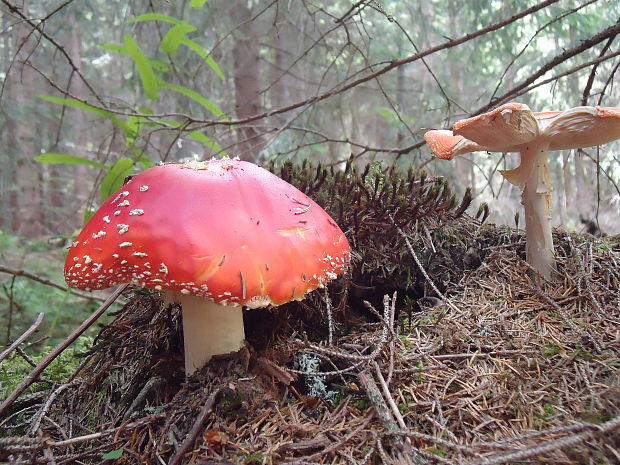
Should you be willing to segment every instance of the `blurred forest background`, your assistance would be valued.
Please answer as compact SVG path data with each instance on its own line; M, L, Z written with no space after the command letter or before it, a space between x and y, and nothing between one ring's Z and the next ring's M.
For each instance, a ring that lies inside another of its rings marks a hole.
M476 203L488 202L491 222L514 225L520 206L518 190L503 181L497 170L516 167L517 155L475 153L450 162L433 159L422 138L427 128L447 128L460 119L481 113L509 100L526 103L535 111L563 109L581 105L619 106L620 92L614 78L620 63L620 4L617 0L471 1L442 0L320 1L301 0L239 1L0 0L1 23L0 156L0 271L1 345L22 332L40 311L47 312L45 336L55 340L82 318L85 307L83 298L19 276L16 270L61 283L65 240L77 231L91 212L132 173L162 161L201 159L228 154L259 163L307 160L341 168L351 156L356 162L425 170L432 176L445 176L459 193L472 186ZM550 156L555 187L554 221L567 229L584 231L581 218L594 221L606 234L620 233L620 143L573 152L555 152Z

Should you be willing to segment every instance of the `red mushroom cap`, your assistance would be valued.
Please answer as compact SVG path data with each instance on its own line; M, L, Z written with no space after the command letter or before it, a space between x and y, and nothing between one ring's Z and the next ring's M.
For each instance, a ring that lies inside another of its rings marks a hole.
M204 297L222 305L257 307L281 304L301 297L333 278L345 268L350 258L350 247L342 231L321 207L297 189L266 170L245 161L226 159L155 166L133 177L123 188L104 203L84 228L70 249L65 266L65 278L70 286L85 289L100 289L128 282L156 290L170 290Z

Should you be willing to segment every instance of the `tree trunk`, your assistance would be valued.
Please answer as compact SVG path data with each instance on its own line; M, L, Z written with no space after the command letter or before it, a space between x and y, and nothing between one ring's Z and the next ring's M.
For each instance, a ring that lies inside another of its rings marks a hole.
M251 20L251 12L243 2L236 2L232 8L232 18L237 26L237 33L233 50L234 80L237 118L242 119L258 114L261 110L259 90L260 86L260 70L258 34L255 22ZM264 145L264 141L260 131L253 126L261 122L253 122L246 125L242 125L237 128L237 149L235 154L243 160L250 161L256 161Z
M14 211L13 229L16 234L34 237L42 234L44 213L42 206L40 165L31 159L39 153L34 143L39 133L37 126L40 120L27 120L21 116L36 94L35 83L35 73L31 67L22 63L30 58L35 42L34 35L30 37L19 52L12 73L12 79L19 79L19 86L15 87L16 106L17 112L7 118L7 124L9 128L12 148L11 155L17 157L14 184L12 196ZM21 21L15 28L18 44L22 44L30 32L28 26ZM27 4L23 4L23 11L28 11Z

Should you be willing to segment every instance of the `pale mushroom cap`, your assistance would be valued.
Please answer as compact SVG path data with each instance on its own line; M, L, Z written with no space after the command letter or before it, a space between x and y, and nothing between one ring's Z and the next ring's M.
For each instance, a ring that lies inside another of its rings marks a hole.
M535 113L536 118L539 122L543 136L550 139L550 150L559 150L590 147L605 144L620 138L620 108L582 106L573 108L562 112L555 112Z
M222 305L257 307L280 304L300 298L333 278L345 269L350 258L350 247L342 231L321 207L297 189L266 170L247 162L227 159L156 166L138 174L102 205L84 228L70 249L65 266L65 277L70 287L100 289L127 282L157 290L168 290L204 297Z
M454 134L462 136L484 147L489 151L508 151L507 149L526 143L538 137L539 133L539 127L536 119L528 106L520 103L509 103L500 106L490 112L460 121L454 124L453 129Z
M462 136L454 135L452 131L448 130L432 130L425 133L424 138L434 153L439 158L451 160L455 156L476 151L485 150L485 148L467 139Z
M582 106L563 111L532 112L527 105L519 103L508 103L484 114L457 122L453 127L453 131L439 130L428 131L425 135L425 139L436 156L443 159L450 159L457 155L476 151L513 152L521 151L527 143L535 141L548 141L548 150L560 150L596 146L620 139L620 108Z

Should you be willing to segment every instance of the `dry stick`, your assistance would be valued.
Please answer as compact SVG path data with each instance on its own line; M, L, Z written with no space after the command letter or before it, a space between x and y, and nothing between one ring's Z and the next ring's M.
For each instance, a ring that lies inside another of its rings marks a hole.
M43 321L44 314L42 311L38 316L34 323L21 335L10 345L0 354L0 363L9 354L35 331Z
M48 439L25 437L0 438L0 448L4 448L21 452L36 450L42 447L56 448L69 446L102 438L119 432L120 427L116 427L94 433L58 441L52 441ZM142 418L137 421L125 424L122 427L123 430L129 430L143 426L165 417L163 413Z
M503 463L513 463L548 452L576 445L585 441L597 433L600 434L605 434L617 429L620 427L620 416L618 416L598 426L592 425L595 429L574 435L552 440L545 441L536 446L527 448L521 447L514 451L499 455L488 457L480 461L467 463L467 465L495 465Z
M211 413L216 402L222 391L221 389L218 389L209 396L202 409L199 415L195 421L190 431L181 444L177 452L168 463L168 465L178 465L181 461L184 455L194 443L199 434L204 422Z
M4 400L0 406L0 419L8 408L37 378L50 363L70 345L103 314L108 307L112 305L117 298L129 285L125 284L118 287L94 313L90 316L61 343L57 346L46 356L38 364L19 386L10 394L8 398Z
M346 436L334 443L320 451L316 453L303 457L298 460L305 461L313 459L324 456L329 453L336 451L353 438L359 435L362 430L368 426L373 417L372 413L359 425ZM288 464L293 465L297 465L304 462L295 461L293 462L289 462ZM286 463L283 465L288 465Z
M396 223L391 213L388 214L388 215L396 229L399 234L404 240L408 249L412 255L416 264L422 273L429 284L436 293L442 300L446 302L449 307L455 310L460 312L460 309L455 305L441 293L432 280L422 265L414 249L407 236L404 232Z
M401 414L389 390L389 388L382 374L379 366L376 362L373 362L373 367L375 371L376 376L382 388L383 394L384 397L392 411L394 417L398 423L401 429L408 429Z
M94 300L103 300L103 298L80 292L57 283L46 278L41 277L37 275L26 271L13 268L2 265L0 265L0 272L10 274L16 276L26 277L27 278L43 284L47 285L83 298Z
M325 291L324 295L324 299L325 307L327 315L328 323L328 345L331 346L333 345L333 336L334 328L331 301L328 292L327 287L323 290Z
M29 434L32 435L37 432L40 426L43 417L47 412L51 406L54 401L58 396L63 391L83 381L80 379L76 379L69 383L60 385L57 389L52 392L42 407L37 414L29 430Z
M386 402L373 377L369 373L364 371L358 374L358 379L361 385L364 389L376 412L383 426L391 433L396 433L402 431L398 424L394 419ZM409 444L405 445L399 437L396 441L398 447L407 457L411 458L414 464L420 465L429 463L415 450Z

